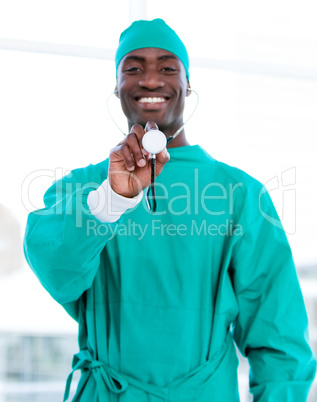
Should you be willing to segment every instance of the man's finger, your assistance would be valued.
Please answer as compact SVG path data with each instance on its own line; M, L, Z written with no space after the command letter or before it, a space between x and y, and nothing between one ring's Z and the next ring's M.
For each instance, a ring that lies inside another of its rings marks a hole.
M121 154L123 158L127 168L127 170L131 171L135 169L135 163L134 158L128 145L127 144L123 144L121 148Z
M133 133L137 136L139 140L141 140L145 132L143 127L139 124L134 124L131 128L130 130L130 134Z
M156 155L157 162L163 164L161 165L165 165L165 163L167 163L170 159L170 155L165 147L164 150Z
M127 143L129 147L138 166L143 167L146 165L146 161L142 152L142 145L141 145L135 132L131 132L127 137Z
M153 129L159 130L157 129L159 129L157 124L155 122L151 121L147 122L147 123L145 127L145 132L147 132Z

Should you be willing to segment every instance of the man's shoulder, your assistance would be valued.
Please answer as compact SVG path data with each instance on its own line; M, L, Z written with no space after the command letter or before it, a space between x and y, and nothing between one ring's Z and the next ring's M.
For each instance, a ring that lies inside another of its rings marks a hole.
M250 174L244 170L235 166L230 165L226 163L220 161L216 161L217 169L224 175L230 178L234 181L238 183L241 182L245 184L246 185L254 187L262 187L263 185L260 181Z
M263 184L257 179L249 173L242 169L224 162L216 159L210 155L207 151L203 150L205 155L205 161L210 167L210 171L215 179L216 178L220 182L231 183L236 185L240 183L247 187L255 188L259 189L263 187Z

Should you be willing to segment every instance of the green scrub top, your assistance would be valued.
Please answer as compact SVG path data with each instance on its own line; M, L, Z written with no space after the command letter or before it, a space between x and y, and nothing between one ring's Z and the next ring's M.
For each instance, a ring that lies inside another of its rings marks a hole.
M74 356L73 371L80 369L82 374L73 401L159 402L157 401L239 402L237 375L238 362L234 342L250 363L250 391L258 402L301 402L306 400L316 369L316 363L308 342L307 317L288 241L268 193L263 185L242 171L215 160L198 145L168 149L172 157L156 180L157 212L153 215L147 208L145 199L133 209L126 211L116 223L102 223L90 213L87 203L88 193L98 187L107 178L108 160L74 171L52 185L44 196L45 208L29 214L25 237L25 254L29 264L45 288L79 324L79 352ZM67 401L72 376L72 372L67 381L65 397Z

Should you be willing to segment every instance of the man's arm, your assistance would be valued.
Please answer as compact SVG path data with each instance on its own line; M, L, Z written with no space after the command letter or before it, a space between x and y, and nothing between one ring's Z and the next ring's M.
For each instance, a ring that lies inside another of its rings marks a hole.
M24 241L24 250L27 261L45 288L58 302L62 304L77 300L84 291L90 287L94 278L99 265L99 256L107 241L114 235L117 222L109 223L103 223L92 214L87 204L87 200L89 193L98 188L107 172L105 161L103 168L102 164L72 171L69 175L58 181L49 188L44 197L45 208L29 214Z
M130 134L111 151L109 159L109 169L106 163L75 170L65 177L54 184L46 193L44 197L45 208L31 213L28 218L24 242L24 250L27 261L45 288L59 303L64 304L77 300L85 290L91 286L99 266L100 254L105 245L115 234L116 222L126 209L134 207L142 198L142 190L151 183L150 162L144 155L144 151L141 146L142 138L146 131L157 127L154 122L149 122L144 129L139 125L133 126ZM165 163L170 159L166 149L157 155L156 175L160 174Z
M250 390L256 402L305 402L316 371L316 363L308 342L308 326L305 308L294 265L290 248L285 234L281 227L276 226L278 217L268 193L264 193L261 199L262 214L259 208L259 193L256 193L251 202L246 203L246 215L248 219L246 232L237 245L232 260L232 279L239 307L239 313L235 326L234 334L235 340L242 354L248 358L250 366Z

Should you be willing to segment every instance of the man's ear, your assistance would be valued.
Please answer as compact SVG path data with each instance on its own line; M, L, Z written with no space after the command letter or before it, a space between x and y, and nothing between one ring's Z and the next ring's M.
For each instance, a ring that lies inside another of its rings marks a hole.
M118 89L117 88L117 84L114 90L114 92L118 99L119 97L120 99Z
M188 85L186 93L186 97L187 96L191 95L191 87L189 82L188 80Z

